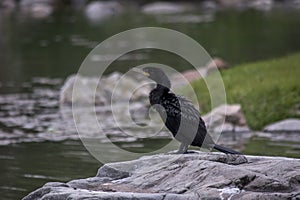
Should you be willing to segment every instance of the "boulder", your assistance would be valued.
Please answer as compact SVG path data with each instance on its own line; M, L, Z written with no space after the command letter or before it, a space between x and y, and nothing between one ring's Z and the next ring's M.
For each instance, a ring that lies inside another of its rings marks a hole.
M47 17L51 15L54 9L53 7L54 3L54 0L21 0L19 4L22 12L31 16L32 17L40 19L43 18Z
M148 14L170 14L181 13L190 10L191 7L187 5L178 3L164 2L154 2L145 5L141 8L142 12Z
M136 100L143 100L148 99L148 95L150 91L149 85L144 87L141 89L140 85L143 85L143 81L139 82L136 80L127 76L122 76L122 74L116 72L104 77L102 77L99 83L99 78L95 77L88 77L77 75L73 75L68 77L63 86L60 93L60 104L69 104L73 103L82 105L89 104L93 103L93 98L96 105L104 106L109 105L112 103L116 103L123 102L129 99ZM82 88L77 88L77 93L73 95L73 87L75 83L76 77L79 84ZM122 84L118 84L121 78L122 78ZM96 87L96 91L92 90ZM112 95L115 97L112 100Z
M205 122L207 127L210 131L215 132L238 131L245 132L250 131L249 127L247 125L246 120L243 114L241 109L241 105L237 104L228 105L224 104L225 105L220 105L219 107L215 108L210 112L202 117ZM219 130L222 129L221 131Z
M233 155L229 155L218 153L207 153L193 152L195 153L181 155L171 154L161 154L142 157L136 160L106 164L99 169L96 177L84 179L74 180L67 183L60 183L56 182L47 184L26 196L22 200L49 199L86 199L91 198L99 200L106 199L139 199L156 200L177 199L179 200L218 199L295 199L300 198L300 160L291 158Z
M189 70L187 70L179 74L173 74L170 78L173 88L180 87L181 87L189 82L191 82L206 76L207 72L206 68L202 67L202 68L193 69Z
M223 7L231 7L241 9L253 8L259 10L266 11L270 10L273 6L274 2L273 0L217 0L219 4Z
M227 62L220 58L216 57L217 58L213 58L209 63L207 63L206 67L207 73L209 73L216 70L222 70L227 69L229 68L229 64Z
M13 0L2 0L0 3L0 8L5 8L3 9L11 10L15 8L16 6L16 2Z
M281 133L300 133L300 119L287 119L280 121L266 126L265 128L264 126L264 131L274 133L274 132Z
M122 11L122 7L118 2L108 1L93 1L86 6L85 10L85 14L90 21L94 23L100 22L105 19L113 15L121 12Z

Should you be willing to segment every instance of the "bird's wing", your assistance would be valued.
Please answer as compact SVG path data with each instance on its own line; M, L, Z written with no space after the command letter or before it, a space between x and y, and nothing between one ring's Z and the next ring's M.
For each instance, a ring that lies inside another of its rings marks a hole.
M161 104L170 117L177 117L180 115L182 119L184 119L191 123L202 123L204 124L203 120L202 120L199 112L194 106L191 102L182 96L176 95L172 93L170 93L170 95L163 98L161 102L163 102Z
M203 141L206 135L206 129L204 121L201 119L199 111L195 108L193 104L182 96L177 96L172 93L170 93L162 98L161 105L163 107L164 111L159 111L162 116L161 112L162 112L164 116L167 116L166 125L171 132L176 134L175 138L178 140L187 144L191 144L196 137L199 142Z

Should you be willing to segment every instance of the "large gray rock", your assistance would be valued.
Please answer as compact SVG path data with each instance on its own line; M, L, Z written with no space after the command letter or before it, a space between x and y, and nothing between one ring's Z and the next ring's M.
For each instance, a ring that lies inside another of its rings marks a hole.
M264 131L267 132L287 133L292 132L296 133L296 132L300 133L300 119L287 119L269 125L265 127L264 126Z
M237 104L228 105L224 104L217 107L213 109L213 110L202 117L206 124L206 125L210 131L215 132L249 132L250 130L248 126L247 125L246 120L242 112L241 105Z
M130 77L122 77L124 75L116 72L111 74L100 79L97 77L89 77L78 75L72 75L67 78L61 90L60 97L60 104L69 104L73 103L81 105L91 104L94 100L94 104L102 106L110 105L113 103L117 103L126 101L130 99L134 100L141 99L148 99L148 95L150 91L150 87L146 86L141 89L140 85L146 83L142 81L140 82ZM78 84L81 88L77 88L75 94L73 88L77 78ZM121 77L122 79L122 84L119 83ZM96 91L93 89L96 88Z
M151 199L155 200L162 199L180 199L184 200L191 199L278 199L295 199L300 198L300 160L296 159L275 157L265 157L234 155L229 155L217 153L196 153L181 155L163 154L141 157L141 159L124 162L106 164L100 168L96 177L71 181L67 183L48 183L41 188L33 192L24 198L24 200L45 199L84 199L91 198L99 200L104 199Z

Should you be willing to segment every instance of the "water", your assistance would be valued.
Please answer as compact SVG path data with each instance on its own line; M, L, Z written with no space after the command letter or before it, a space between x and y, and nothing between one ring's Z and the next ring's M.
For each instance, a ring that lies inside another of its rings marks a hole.
M276 9L268 12L261 12L253 10L240 11L226 10L215 12L206 12L200 11L171 16L149 15L141 14L134 10L120 14L96 23L89 21L80 10L62 9L55 12L52 16L41 19L35 19L23 16L13 12L9 13L0 12L0 61L1 65L0 82L0 185L1 199L19 199L25 195L49 181L66 181L76 178L95 176L97 169L102 165L89 154L78 139L75 129L69 129L67 133L60 124L61 117L59 113L59 89L68 75L75 73L88 52L101 41L121 31L142 26L160 26L180 31L196 39L211 55L223 58L231 64L236 64L281 56L295 52L300 50L300 12L295 10ZM158 62L172 66L179 70L185 70L192 67L185 61L172 54L156 50L132 52L132 54L113 63L106 73L117 71L125 72L129 67L148 62ZM257 155L273 155L299 157L300 153L299 142L273 141L262 138L253 138L246 144L245 153ZM136 152L144 151L164 145L169 139L165 137L142 140L127 140L123 138L117 137L114 143L125 149L130 149ZM58 134L51 138L54 132Z

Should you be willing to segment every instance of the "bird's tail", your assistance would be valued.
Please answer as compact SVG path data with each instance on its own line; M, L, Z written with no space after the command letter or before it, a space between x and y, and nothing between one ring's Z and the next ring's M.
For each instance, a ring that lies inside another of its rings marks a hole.
M233 150L229 148L225 147L215 144L213 148L217 150L226 154L240 154L242 153Z

